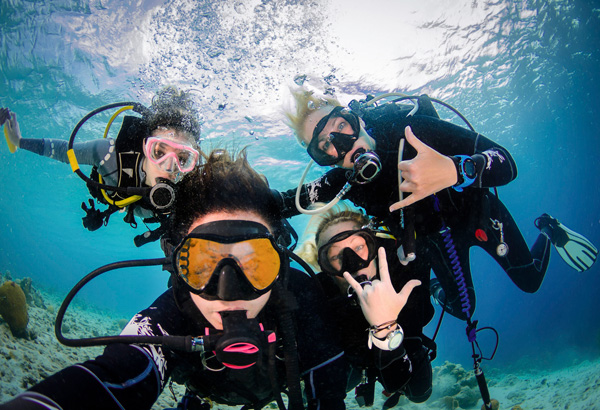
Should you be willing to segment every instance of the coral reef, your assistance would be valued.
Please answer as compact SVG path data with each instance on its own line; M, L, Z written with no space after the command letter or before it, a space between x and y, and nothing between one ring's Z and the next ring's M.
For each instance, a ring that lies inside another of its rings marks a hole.
M6 321L10 328L12 333L16 337L28 337L27 326L29 319L25 294L19 285L15 282L11 281L6 281L0 288L0 316Z
M24 277L26 278L14 280L19 284L25 295L28 306L36 306L42 308L46 308L43 298L41 294L38 290L34 288L32 279L28 277Z
M434 387L434 393L429 401L434 401L439 400L437 404L441 407L451 410L473 408L481 398L476 379L473 372L468 372L459 364L450 363L446 361L442 366L434 368L434 379L436 383Z

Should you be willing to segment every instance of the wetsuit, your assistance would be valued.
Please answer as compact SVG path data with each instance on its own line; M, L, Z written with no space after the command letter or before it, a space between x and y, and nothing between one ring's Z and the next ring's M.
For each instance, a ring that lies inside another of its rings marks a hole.
M95 166L107 185L116 186L119 182L119 167L118 156L115 145L115 140L111 138L106 138L86 142L74 143L73 148L76 157L79 164ZM22 138L20 141L20 148L34 153L66 163L70 163L67 155L68 145L68 140L43 138L37 139ZM142 169L141 154L134 169L127 173L136 176L135 186L144 186L145 174ZM134 215L143 218L151 218L155 215L152 211L141 206L134 206Z
M414 221L416 240L416 260L408 264L407 269L428 288L429 270L433 269L445 293L445 308L456 317L466 319L465 308L472 314L475 308L475 297L469 263L469 247L477 245L487 251L507 273L513 282L523 291L532 293L539 289L549 261L550 240L541 233L530 251L515 222L504 205L488 188L507 184L517 176L516 164L507 150L480 134L439 119L434 111L420 110L413 116L406 116L410 109L394 104L385 104L362 113L366 131L376 142L376 152L381 160L383 168L379 176L368 184L353 186L344 198L365 209L367 213L386 224L399 239L403 233L400 223L400 212L389 213L389 206L399 200L397 167L399 142L404 136L404 129L408 124L420 140L443 155L470 155L476 163L477 176L473 184L459 193L451 188L445 189L406 208L405 214ZM300 202L304 209L315 202L330 202L347 181L345 169L334 168L318 179L302 186ZM463 306L455 276L441 231L444 227L448 228L460 261L470 304ZM290 217L299 213L294 204L296 188L280 194L284 217ZM495 252L502 236L510 251L504 256L500 256ZM415 158L416 152L408 143L404 145L403 160ZM495 221L502 223L502 232L497 228Z
M369 326L355 297L350 298L339 288L330 275L319 272L318 277L327 296L329 311L336 313L333 318L336 328L335 334L341 338L339 342L344 348L346 358L351 367L348 379L347 390L354 388L362 381L367 380L363 387L359 387L356 392L357 396L372 394L375 381L379 381L388 394L400 392L406 395L409 400L420 403L428 399L432 391L432 369L428 354L429 350L423 345L424 341L430 348L435 350L435 345L422 335L422 330L434 314L427 287L419 286L414 289L397 319L404 332L405 337L401 347L392 351L384 351L374 346L368 350L368 331ZM397 272L399 263L393 252L392 241L386 240L379 244L389 250L388 265L390 272ZM391 275L394 287L398 292L412 278L405 275ZM368 404L369 398L365 396L364 400Z
M33 402L35 393L45 396L42 401L52 400L64 410L73 409L105 410L120 409L150 409L170 379L183 384L198 396L221 404L254 406L258 402L258 409L274 399L269 375L268 358L263 358L253 366L246 369L233 369L225 367L211 355L204 363L199 353L188 353L170 350L157 346L147 346L116 344L107 346L103 354L94 360L67 368L51 376L0 408L4 410L20 408L41 409L51 408ZM295 295L298 308L294 311L297 347L300 368L310 409L344 409L346 374L347 369L344 354L333 340L331 329L322 319L322 295L308 275L296 270L289 270L288 289ZM183 290L175 292L170 288L149 307L134 316L122 333L132 335L201 335L214 330ZM266 330L274 330L278 337L277 344L281 344L276 302L275 287L269 301L257 318ZM276 369L275 381L284 384L286 379L283 360L274 358ZM277 357L284 357L278 348Z
M116 186L124 188L139 187L149 187L145 184L146 174L143 169L143 142L149 132L143 119L132 116L125 116L120 130L116 139L106 138L73 144L73 150L79 164L92 165L93 169L90 178L94 181L98 181L98 174L102 177L103 183L110 186ZM126 212L123 220L135 228L137 227L136 217L141 218L145 224L160 223L159 227L134 237L134 242L137 247L159 239L165 231L168 213L156 209L147 196L143 196L140 200L134 202L126 207ZM68 141L59 139L29 139L21 138L19 148L69 164L69 159L67 155L68 147ZM88 206L84 201L81 208L87 213L83 219L83 224L88 230L93 231L108 223L110 216L121 209L116 205L109 205L108 209L101 211L95 207L91 198ZM88 188L92 196L102 204L108 204L98 186L88 183ZM107 194L112 201L117 201L130 197L126 194L107 190Z

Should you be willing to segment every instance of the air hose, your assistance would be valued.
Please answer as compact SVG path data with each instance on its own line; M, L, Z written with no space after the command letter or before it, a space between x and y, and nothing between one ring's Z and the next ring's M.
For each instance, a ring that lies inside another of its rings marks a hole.
M481 330L490 329L497 333L494 328L484 328L477 330L477 325L478 321L471 321L471 304L469 299L468 290L458 255L451 234L451 230L440 215L442 226L440 230L443 239L444 245L452 267L452 272L458 287L462 310L465 314L467 318L467 325L466 332L468 340L471 344L472 348L472 357L474 361L474 372L480 392L484 404L482 408L488 410L492 410L492 402L484 373L480 365L483 359L481 352L477 353L475 347L477 343L476 338L476 333ZM433 195L434 199L434 210L440 214L441 210L439 199L436 195ZM496 348L494 352L489 360L495 355Z

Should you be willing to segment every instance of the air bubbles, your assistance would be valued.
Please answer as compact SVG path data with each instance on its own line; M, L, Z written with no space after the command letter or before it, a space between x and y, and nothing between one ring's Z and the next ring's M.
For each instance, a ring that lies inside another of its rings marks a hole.
M293 81L299 86L302 86L307 80L307 75L303 74L301 75L297 75L295 76Z
M307 104L307 108L310 110L314 110L316 109L316 105L315 105L314 101L310 100Z
M224 53L224 50L219 48L214 48L207 51L207 55L211 58L215 58Z
M238 1L234 6L234 10L239 14L243 14L246 12L246 8L245 4L241 1Z
M227 105L227 103L222 103L218 104L218 110L221 111L225 110L225 109Z
M336 76L333 74L331 74L327 76L322 79L329 85L333 85L331 84L337 81L337 80Z

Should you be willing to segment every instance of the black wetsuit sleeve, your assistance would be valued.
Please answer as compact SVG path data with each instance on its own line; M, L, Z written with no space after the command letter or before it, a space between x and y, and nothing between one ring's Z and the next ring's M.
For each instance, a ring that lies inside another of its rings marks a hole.
M347 181L345 174L346 170L338 168L329 171L319 178L309 183L304 184L301 189L299 201L301 206L305 209L316 203L328 203L339 193ZM296 187L283 192L274 191L284 218L288 218L300 214L295 205L295 200L297 189Z
M290 270L290 289L296 296L298 307L296 314L298 352L301 370L307 396L309 409L344 409L345 388L348 368L342 348L334 341L333 328L326 313L326 300L324 295L316 285L316 280L311 279L307 274L294 270Z
M517 169L516 164L508 150L491 140L480 134L448 122L431 117L421 116L406 118L406 125L410 125L415 135L423 142L440 153L447 156L462 155L471 155L477 164L478 177L472 186L477 188L500 186L508 183L517 177ZM404 159L412 158L416 155L416 151L406 143Z
M24 394L37 393L56 403L64 410L88 409L93 410L132 409L150 409L159 396L166 382L170 376L175 359L171 352L159 346L147 345L142 346L121 344L111 344L106 347L102 355L92 360L66 368L35 385ZM163 335L172 331L181 324L169 291L167 291L148 308L135 315L121 333L129 335ZM29 403L31 399L23 397Z
M156 368L149 356L140 349L133 346L123 345L113 345L106 348L105 353L94 360L66 368L32 387L30 391L44 395L60 405L63 410L73 410L85 408L90 410L135 409L150 409L160 393L160 383L157 376Z

